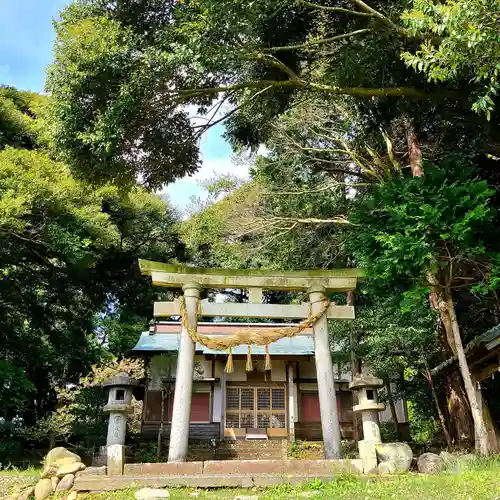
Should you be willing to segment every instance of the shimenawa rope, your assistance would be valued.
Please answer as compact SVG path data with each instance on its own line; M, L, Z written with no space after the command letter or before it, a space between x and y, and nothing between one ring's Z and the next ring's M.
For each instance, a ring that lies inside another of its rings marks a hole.
M262 345L266 346L266 371L271 369L269 352L268 345L282 338L290 338L297 335L306 329L312 327L326 312L330 304L329 300L326 298L320 301L322 305L321 309L314 314L310 310L307 318L298 324L270 329L268 328L248 328L236 330L232 335L215 338L198 333L197 329L191 328L188 325L185 298L182 296L180 300L181 323L188 332L193 341L198 343L212 350L222 351L229 350L226 368L226 372L230 373L233 371L232 354L232 349L240 345L248 344L249 348L247 356L247 370L251 371L251 362L250 345ZM200 304L198 301L198 309Z

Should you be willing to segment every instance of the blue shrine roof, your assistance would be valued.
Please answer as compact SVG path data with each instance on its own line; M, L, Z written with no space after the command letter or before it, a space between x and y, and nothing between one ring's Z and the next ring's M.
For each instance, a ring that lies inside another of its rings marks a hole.
M138 352L154 352L158 353L178 350L180 341L180 333L165 333L143 332L140 337L133 351ZM289 338L283 338L269 345L269 351L271 355L280 355L307 356L314 355L314 343L312 335L299 335ZM196 346L196 352L204 354L225 354L225 351L216 351L205 347L197 343ZM247 345L241 345L236 347L232 351L233 355L247 355ZM251 353L254 355L265 355L265 347L251 345ZM216 331L212 336L217 336ZM236 327L242 325L233 324Z

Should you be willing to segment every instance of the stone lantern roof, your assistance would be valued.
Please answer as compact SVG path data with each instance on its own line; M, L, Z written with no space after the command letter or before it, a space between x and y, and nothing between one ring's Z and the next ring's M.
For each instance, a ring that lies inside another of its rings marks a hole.
M384 386L384 381L372 375L368 374L359 374L354 377L353 381L349 385L349 389L354 390L364 388L379 388Z
M119 374L104 381L102 385L104 387L114 387L112 386L127 387L138 386L139 382L135 379L131 377L125 372L118 373Z

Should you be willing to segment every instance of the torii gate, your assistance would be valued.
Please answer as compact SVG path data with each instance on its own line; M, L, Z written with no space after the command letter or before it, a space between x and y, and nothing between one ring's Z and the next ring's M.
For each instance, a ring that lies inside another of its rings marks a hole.
M188 328L196 330L198 315L258 318L307 318L310 312L314 314L320 311L327 292L347 292L356 289L357 279L364 275L360 269L347 269L282 272L262 270L245 270L198 268L167 264L144 260L138 260L142 274L151 276L154 285L177 288L181 285L184 292ZM340 458L341 438L338 418L333 368L327 326L327 318L340 319L354 319L354 306L339 306L331 304L324 315L315 323L313 330L318 389L325 459ZM195 352L195 345L187 329L183 327L181 333L177 365L168 462L182 462L186 460L188 449L188 439ZM210 289L249 289L249 304L199 302L200 292L203 287ZM309 303L294 305L262 304L262 290L304 291L309 294ZM169 302L155 302L154 307L154 317L180 315L181 309L179 301Z

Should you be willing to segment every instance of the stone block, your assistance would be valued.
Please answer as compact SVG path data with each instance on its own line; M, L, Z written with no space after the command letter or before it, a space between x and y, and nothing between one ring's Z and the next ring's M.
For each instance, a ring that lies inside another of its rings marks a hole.
M119 444L116 444L108 446L107 451L107 470L109 476L116 476L123 475L124 466L125 458L125 446Z
M350 461L345 459L325 459L321 460L288 460L284 461L284 469L286 475L298 475L302 476L307 475L312 476L324 474L331 474L341 472L347 472L351 470Z
M107 473L107 467L105 466L90 466L92 467L87 467L87 468L76 473L76 477L77 477L84 474L89 475L106 475Z
M171 463L149 463L129 464L125 464L124 469L124 474L127 475L194 475L203 473L203 462L175 462Z
M243 475L262 474L284 474L284 461L280 460L222 460L220 461L208 461L204 462L203 470L203 474L220 474L224 475L229 474Z
M358 445L359 455L362 462L363 474L372 474L378 472L378 464L377 457L376 444L371 441L359 440Z

